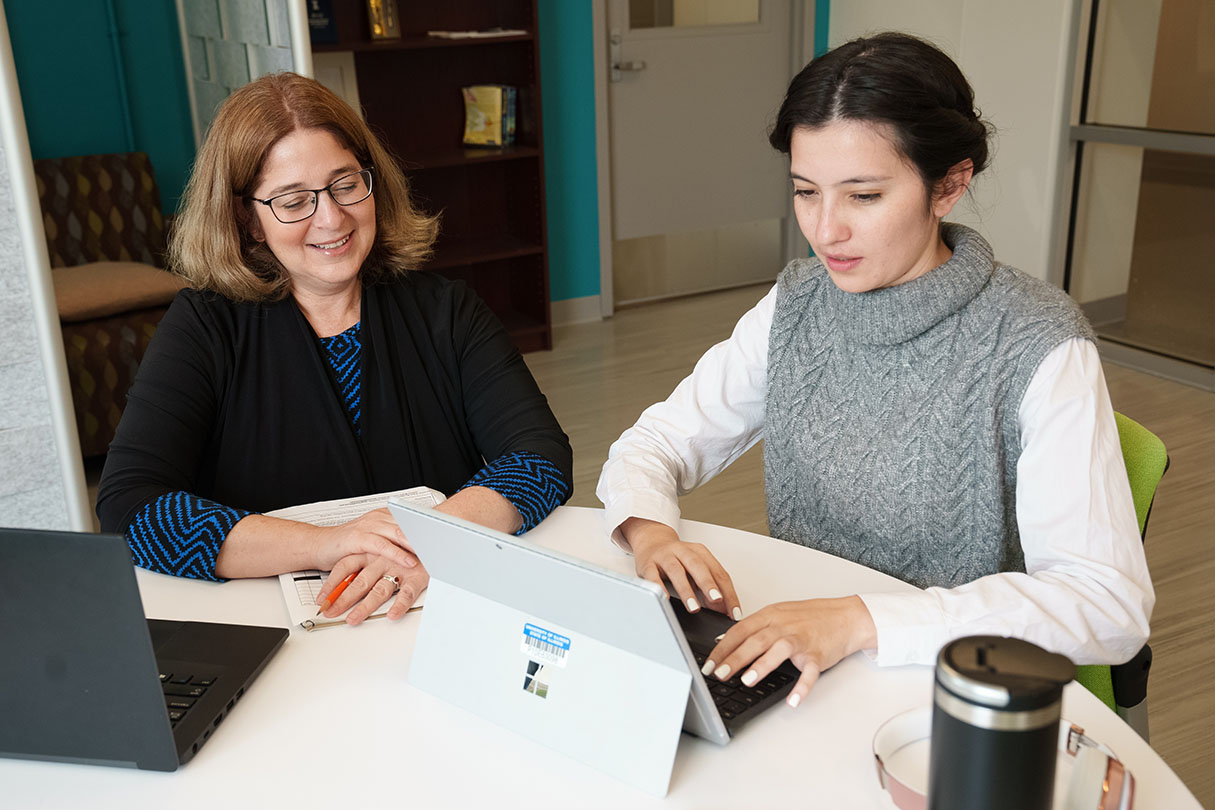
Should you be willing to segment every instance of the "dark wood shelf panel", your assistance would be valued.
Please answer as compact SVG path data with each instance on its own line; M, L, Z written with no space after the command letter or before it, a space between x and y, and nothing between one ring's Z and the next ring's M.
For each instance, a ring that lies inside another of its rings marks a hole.
M552 349L549 292L537 0L397 0L402 37L395 40L370 40L366 0L332 0L332 17L339 42L312 45L315 53L349 53L354 63L359 96L367 121L401 162L416 202L422 209L441 215L440 237L428 269L467 284L499 318L521 351ZM460 88L480 84L503 84L518 87L517 144L499 148L470 148L460 144L466 114ZM527 30L528 34L451 40L426 36L427 30L473 31L494 29Z
M541 154L538 148L525 145L513 145L499 148L484 148L454 147L449 150L410 155L401 161L403 169L407 172L420 171L430 169L505 161L538 158Z
M425 268L437 270L448 268L459 267L531 255L543 254L545 250L543 245L508 236L497 236L462 240L446 244L442 242L436 246L435 257Z
M528 42L534 40L534 34L530 33L524 34L495 37L452 39L424 36L413 36L392 40L353 40L335 43L319 43L312 46L313 52L363 52L413 50L435 48L466 47L518 42Z
M504 325L512 334L517 333L539 332L545 329L545 324L518 312L505 312L500 317Z
M552 349L550 331L547 325L517 312L506 312L497 314L521 352L525 353L533 351Z

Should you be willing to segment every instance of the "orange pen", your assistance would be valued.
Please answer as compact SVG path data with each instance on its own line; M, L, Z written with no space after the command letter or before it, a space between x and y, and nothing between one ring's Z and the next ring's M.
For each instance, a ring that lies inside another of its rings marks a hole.
M340 596L351 582L355 579L357 572L350 574L341 581L326 597L318 608L316 615L320 615L324 611L328 609Z

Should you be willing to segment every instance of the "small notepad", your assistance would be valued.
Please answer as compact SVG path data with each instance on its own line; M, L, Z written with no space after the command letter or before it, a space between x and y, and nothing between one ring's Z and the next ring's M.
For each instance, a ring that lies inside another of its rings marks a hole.
M445 501L443 493L423 486L398 491L311 503L267 512L266 516L297 521L319 526L334 526L347 522L375 509L386 507L391 497L418 506L434 506ZM345 614L331 618L316 615L317 597L330 572L317 570L307 570L279 574L279 580L291 623L308 631L345 624ZM389 600L367 618L371 619L385 616L393 601ZM414 602L414 609L420 608L426 599L424 590Z

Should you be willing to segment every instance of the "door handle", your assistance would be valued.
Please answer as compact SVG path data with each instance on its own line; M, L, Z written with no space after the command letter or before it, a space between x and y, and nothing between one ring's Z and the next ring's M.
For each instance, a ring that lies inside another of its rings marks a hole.
M647 68L645 60L633 60L623 62L616 62L611 65L610 78L610 82L618 82L622 81L622 72L639 72Z
M622 60L621 54L623 38L619 30L612 30L610 36L610 52L609 56L610 68L610 82L621 82L623 72L639 72L647 68L645 60Z

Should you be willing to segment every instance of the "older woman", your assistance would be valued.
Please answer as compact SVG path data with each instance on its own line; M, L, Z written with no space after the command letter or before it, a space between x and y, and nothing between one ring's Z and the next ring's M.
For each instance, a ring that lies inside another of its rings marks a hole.
M856 650L868 650L880 664L930 663L945 640L971 634L1019 635L1085 664L1124 662L1142 647L1154 601L1110 403L1090 326L1063 292L995 260L991 246L974 230L942 222L987 163L989 130L974 107L974 92L952 59L924 41L896 33L852 41L812 61L791 83L771 135L772 145L789 156L794 212L816 258L791 262L767 296L741 318L730 339L710 349L666 401L653 406L614 444L597 488L618 541L635 552L637 573L669 585L695 611L703 601L740 619L711 654L705 672L751 684L789 657L803 672L788 701L797 706L822 671ZM919 592L863 594L776 604L744 617L729 577L707 548L679 539L677 497L715 475L762 437L770 530L773 535L862 563L923 588Z
M572 458L569 443L502 325L466 286L415 269L428 257L438 224L411 206L405 176L358 114L314 80L287 73L262 78L236 91L221 107L197 158L172 238L171 265L191 282L164 317L135 381L102 475L97 508L103 530L125 533L138 565L166 573L206 579L262 576L309 568L334 570L324 592L349 572L358 576L327 612L358 623L397 592L388 616L401 617L427 583L427 575L385 509L337 527L319 528L258 514L288 505L426 485L451 495L440 509L507 532L527 531L570 495Z

